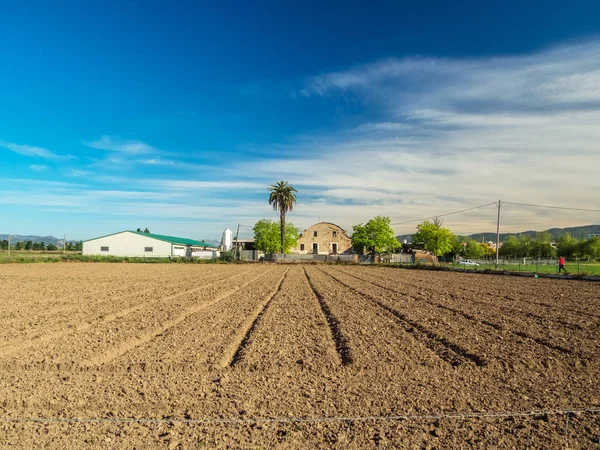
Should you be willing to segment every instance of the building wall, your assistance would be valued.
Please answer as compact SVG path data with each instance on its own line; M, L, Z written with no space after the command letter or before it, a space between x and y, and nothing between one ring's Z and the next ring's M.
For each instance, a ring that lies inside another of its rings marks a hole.
M172 255L172 247L171 243L166 242L129 232L120 233L91 240L87 241L83 243L83 255L103 255L137 257L168 257ZM149 252L144 251L146 247L152 247L153 251ZM108 251L101 251L101 247L108 247Z
M350 253L352 250L352 244L350 239L342 228L332 223L326 222L320 222L306 229L298 240L296 248L292 250L293 253L306 254L313 253L313 244L317 244L318 248L318 254L327 255L333 253L333 244L337 244L337 254ZM317 235L315 237L315 231Z

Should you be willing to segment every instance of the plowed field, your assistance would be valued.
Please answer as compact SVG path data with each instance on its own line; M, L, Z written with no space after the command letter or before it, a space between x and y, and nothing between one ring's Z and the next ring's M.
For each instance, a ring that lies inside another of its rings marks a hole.
M0 447L41 448L387 448L600 448L600 283L352 266L220 265L45 264L41 265L3 265L0 270Z

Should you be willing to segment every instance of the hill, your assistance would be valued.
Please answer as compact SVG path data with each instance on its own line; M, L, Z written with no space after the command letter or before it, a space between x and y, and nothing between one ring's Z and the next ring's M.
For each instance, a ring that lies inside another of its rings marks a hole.
M11 234L11 243L23 241L42 242L46 245L51 244L58 245L58 242L62 244L62 240L52 236L47 236L25 235L15 235ZM6 234L0 234L0 240L8 240L8 235Z
M552 240L556 240L568 232L573 237L577 239L586 239L589 234L600 234L600 224L596 225L590 225L562 228L553 228L546 230L549 233ZM485 233L476 233L465 237L479 241L495 241L496 237L496 232L487 232ZM511 236L529 235L529 236L534 237L540 231L532 230L515 233L500 233L500 241L503 242ZM413 235L412 234L398 235L397 238L401 243L405 239L410 242Z

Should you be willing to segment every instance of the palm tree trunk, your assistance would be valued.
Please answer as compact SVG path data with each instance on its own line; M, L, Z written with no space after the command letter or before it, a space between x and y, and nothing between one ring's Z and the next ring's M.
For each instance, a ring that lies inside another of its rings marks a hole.
M281 253L283 256L284 252L285 230L285 211L281 209L280 213L280 217L281 237Z

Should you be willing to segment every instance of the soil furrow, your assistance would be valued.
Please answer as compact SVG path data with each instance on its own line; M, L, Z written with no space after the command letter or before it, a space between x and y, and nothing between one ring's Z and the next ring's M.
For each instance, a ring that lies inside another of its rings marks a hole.
M83 321L69 327L45 334L37 338L15 344L8 343L7 345L0 347L0 357L6 357L32 347L55 340L60 339L68 335L87 330L95 326L108 323L121 318L145 308L148 308L155 304L176 299L199 291L208 287L240 275L241 274L235 274L226 278L195 288L172 295L154 300L150 302L143 302L137 305L106 314L95 318Z
M482 357L473 353L437 334L411 319L399 311L383 303L374 297L363 293L357 290L330 273L322 271L327 275L348 289L367 298L383 309L390 313L398 320L405 331L411 334L418 340L439 356L439 357L453 366L457 366L468 361L472 362L481 367L487 365L487 361Z
M512 330L503 325L487 320L448 306L438 303L429 301L423 297L410 297L417 301L423 301L437 308L446 310L463 317L476 323L488 326L496 330L513 334L524 339L528 339L538 344L568 355L576 355L582 359L588 359L591 357L574 350L568 349L559 345L557 345L545 339L537 337L523 331L516 330ZM406 295L405 293L368 279L362 278L346 272L341 272L364 282L367 282L386 290L397 294Z
M275 297L281 290L284 281L289 271L289 267L280 279L276 288L265 302L261 303L251 316L249 325L240 327L239 339L235 338L234 342L225 353L221 365L224 366L228 366L232 367L238 363L242 358L244 353L253 333L258 326L262 317Z
M158 336L179 324L189 317L205 309L238 292L244 287L265 276L269 272L265 272L238 287L216 296L210 301L192 307L173 319L165 321L151 331L144 333L140 336L122 343L116 348L82 362L82 365L94 366L108 363L116 359L121 357L128 352L134 349L150 342Z
M339 322L338 320L332 312L329 306L321 293L317 289L313 283L305 268L303 266L304 273L308 283L312 291L320 306L321 310L327 321L331 334L333 340L334 340L336 349L342 363L342 365L348 365L353 363L353 358L351 350L348 344L348 341L340 329Z

